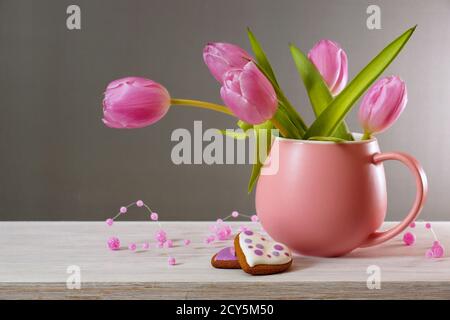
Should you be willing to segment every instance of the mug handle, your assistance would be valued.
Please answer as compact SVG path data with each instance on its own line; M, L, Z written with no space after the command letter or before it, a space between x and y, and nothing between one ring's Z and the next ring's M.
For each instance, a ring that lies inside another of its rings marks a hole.
M407 166L415 177L416 185L416 197L413 206L405 219L394 227L386 231L381 232L377 231L371 234L365 242L359 247L368 247L380 244L396 236L408 227L415 219L419 214L424 204L427 194L428 186L426 174L418 161L408 154L397 152L391 152L387 153L376 153L373 157L373 164L379 164L386 160L396 160L401 162Z

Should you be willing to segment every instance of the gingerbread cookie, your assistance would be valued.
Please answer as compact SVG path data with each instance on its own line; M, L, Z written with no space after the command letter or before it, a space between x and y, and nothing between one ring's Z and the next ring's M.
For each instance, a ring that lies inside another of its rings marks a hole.
M242 269L246 272L253 275L264 275L282 272L288 269L292 263L292 255L289 249L285 245L272 241L257 233L247 229L246 231L239 233L235 238L234 242L237 258Z
M236 256L234 247L228 247L221 250L217 253L211 258L211 265L216 268L225 269L239 269L241 268Z

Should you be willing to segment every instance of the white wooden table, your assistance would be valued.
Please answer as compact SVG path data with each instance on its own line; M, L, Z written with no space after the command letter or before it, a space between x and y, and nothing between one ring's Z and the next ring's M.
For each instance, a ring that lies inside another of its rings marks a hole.
M150 250L133 252L128 250L110 251L105 247L108 236L117 235L125 246L131 242L154 241L153 236L157 228L153 222L116 222L113 227L107 227L104 222L0 222L0 299L190 299L252 299L379 298L383 299L394 298L450 298L450 259L446 257L433 260L424 258L425 251L433 242L431 233L425 230L423 223L418 223L414 231L417 237L416 245L409 247L403 245L400 236L379 247L357 250L344 257L336 258L323 258L296 256L290 270L282 274L258 277L249 275L240 270L227 270L215 269L210 266L210 259L213 254L232 242L217 242L211 245L203 244L211 222L162 222L169 238L174 239L175 247L168 252L177 259L177 265L169 266L167 262L167 251L152 246ZM367 289L367 268L372 265L379 266L381 273L381 289ZM450 222L436 222L432 225L444 246L450 251ZM66 282L69 276L66 269L70 266L79 267L81 278L81 289L67 289ZM233 230L244 224L256 228L257 224L232 222ZM193 242L187 247L183 245L182 239L189 239Z

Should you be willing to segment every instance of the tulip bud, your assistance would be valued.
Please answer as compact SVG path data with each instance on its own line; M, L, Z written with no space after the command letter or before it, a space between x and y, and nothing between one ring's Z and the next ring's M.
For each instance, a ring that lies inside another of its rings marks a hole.
M227 43L210 43L203 49L203 58L205 63L208 67L212 75L221 83L223 82L223 79L226 72L232 69L242 69L252 58L245 50L235 45Z
M308 57L318 70L325 81L330 91L334 95L339 94L347 84L348 76L347 56L344 50L335 42L328 40L321 40L312 48L308 54Z
M369 90L365 95L361 103L358 116L366 137L373 133L379 133L384 131L392 125L399 117L406 105L407 101L407 91L405 83L398 76L390 76L378 80Z
M108 127L115 128L141 128L153 124L162 118L168 111L170 104L170 96L165 87L151 80L137 77L128 77L113 81L108 85L104 95L103 106L103 121Z
M260 124L272 118L276 112L278 103L276 94L271 84L258 68L253 62L249 62L241 69L236 69L228 71L224 77L223 85L220 92L223 101L233 112L239 119L251 124Z

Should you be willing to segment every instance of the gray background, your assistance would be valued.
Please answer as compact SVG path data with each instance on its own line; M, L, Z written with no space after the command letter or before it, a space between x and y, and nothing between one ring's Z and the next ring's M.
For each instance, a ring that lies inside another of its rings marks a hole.
M174 144L169 137L175 128L193 129L193 120L203 120L203 128L234 128L234 121L227 116L197 109L173 107L162 121L145 129L126 131L108 129L101 122L102 92L109 81L127 75L150 77L168 87L173 97L194 98L220 102L218 85L202 62L202 49L207 41L229 41L249 49L244 28L250 25L263 44L288 95L309 122L312 117L305 93L290 57L287 45L290 40L306 51L320 38L334 39L344 47L349 57L350 79L385 45L409 27L418 24L418 29L405 49L388 70L386 74L398 74L408 83L409 103L403 115L393 128L379 136L383 150L400 150L415 155L426 168L430 184L429 200L423 214L424 219L449 219L450 127L450 0L414 1L409 0L383 1L338 0L332 1L214 0L90 1L36 1L0 0L0 220L95 220L107 218L122 204L138 199L146 201L166 219L193 220L220 217L235 209L249 213L254 212L254 195L247 195L246 186L251 167L244 165L173 165L169 154ZM387 164L390 219L401 219L409 208L414 194L413 180L401 164ZM66 30L66 9L69 4L79 4L82 10L82 31ZM371 31L366 28L367 4L379 4L382 10L382 30ZM349 117L350 126L357 131L359 127L354 112ZM142 212L134 211L128 215L129 220L143 218Z

